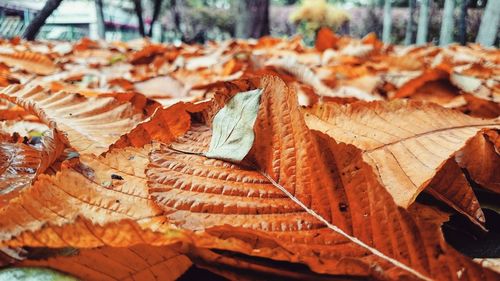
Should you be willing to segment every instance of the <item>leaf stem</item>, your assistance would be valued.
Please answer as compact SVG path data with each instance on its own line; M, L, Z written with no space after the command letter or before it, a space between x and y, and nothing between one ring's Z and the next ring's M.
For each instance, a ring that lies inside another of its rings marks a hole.
M356 244L366 249L375 255L391 263L397 267L399 267L411 273L421 279L428 281L434 280L425 276L419 272L404 264L395 259L388 256L376 249L368 245L362 241L348 234L338 227L332 224L313 210L309 208L303 203L299 200L281 185L266 173L259 170L260 173L270 181L273 185L279 189L284 193L293 201L301 207L307 212L314 217L323 223L329 228L345 237Z

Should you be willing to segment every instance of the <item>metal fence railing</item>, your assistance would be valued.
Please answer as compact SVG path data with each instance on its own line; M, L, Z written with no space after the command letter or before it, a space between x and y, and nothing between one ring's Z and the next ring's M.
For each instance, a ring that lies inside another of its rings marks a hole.
M0 17L0 37L3 38L10 38L21 35L26 27L24 21L19 17L7 16L5 17Z

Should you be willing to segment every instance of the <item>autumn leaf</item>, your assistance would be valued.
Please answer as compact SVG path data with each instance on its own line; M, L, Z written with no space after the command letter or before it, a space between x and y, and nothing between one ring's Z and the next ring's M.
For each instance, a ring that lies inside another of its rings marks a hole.
M500 104L495 102L481 99L469 94L463 94L462 96L465 102L459 105L457 109L463 112L472 116L484 118L495 118L500 116Z
M19 192L30 185L35 180L38 175L43 174L48 167L61 155L67 141L58 131L54 122L49 120L43 111L35 104L26 104L26 111L37 117L43 123L47 125L47 130L42 133L39 143L34 145L28 143L29 138L24 142L0 141L0 207L6 205L11 198L16 197ZM19 122L16 134L22 133L19 129L23 125ZM0 92L0 97L5 97L4 93Z
M498 174L500 162L500 139L498 130L481 130L477 135L470 139L464 148L456 154L456 158L459 165L468 171L472 179L485 188L497 193L500 193L500 175Z
M370 93L366 93L362 91L351 91L347 93L333 90L323 83L310 68L305 65L298 62L292 57L287 57L274 60L269 60L266 64L278 67L294 75L300 81L307 84L312 86L318 95L322 96L331 97L353 97L361 100L365 100L370 101L379 99L379 97Z
M82 280L95 281L132 280L150 281L171 280L175 280L180 276L191 266L191 262L186 256L181 254L175 249L167 247L156 247L142 244L138 244L127 248L103 247L92 249L82 249L73 254L64 256L57 256L46 258L28 259L13 265L17 267L42 267L55 269L59 271L67 273Z
M407 208L415 199L418 194L426 188L448 159L453 158L455 153L465 146L466 142L480 130L487 127L494 128L500 126L499 120L493 119L480 119L467 116L455 111L442 108L436 105L398 100L391 102L357 103L344 106L333 104L325 104L317 106L306 114L306 120L309 127L326 133L338 141L352 144L363 150L363 158L374 168L380 180L391 194L398 205ZM471 196L464 206L458 206L460 212L468 212L470 216L481 222L483 214L476 208L467 204L477 205L477 201L471 192L466 192ZM460 188L471 189L467 185ZM457 186L451 185L446 189Z
M138 92L142 93L147 97L156 100L161 103L170 102L171 99L176 98L185 97L188 91L187 87L180 81L172 77L168 76L158 76L153 78L135 83L134 85Z
M13 102L25 108L30 108L33 104L37 104L37 109L43 113L47 120L54 122L56 128L66 136L70 145L82 153L91 153L97 155L107 151L108 147L115 142L124 134L130 131L136 125L150 115L158 105L140 95L104 95L88 98L79 94L61 92L50 94L40 86L32 87L11 86L1 91L2 96L7 97Z
M500 83L494 79L481 79L476 77L465 75L459 73L453 72L450 76L450 81L459 88L465 92L473 95L476 97L486 100L490 100L499 103L500 101L500 92L497 90L500 89Z
M416 77L411 79L403 84L397 91L394 95L395 98L404 98L412 95L418 88L431 81L434 81L442 79L446 79L450 76L447 72L439 68L435 68L426 70Z
M0 206L4 206L10 199L14 197L24 188L30 186L38 174L42 173L54 159L46 158L48 154L52 158L54 154L58 156L58 152L54 151L55 147L43 148L39 150L23 143L0 143L0 169L2 172L0 175ZM45 158L43 157L43 153L47 153ZM43 149L47 150L49 151L43 151Z
M47 260L38 261L30 259L17 264L17 266L44 266L68 272L85 280L122 280L126 277L144 280L175 280L192 264L187 257L166 247L141 246L136 244L147 243L154 245L169 245L182 240L175 230L168 228L157 209L147 197L144 169L147 162L147 147L140 149L126 148L110 152L104 157L97 157L90 155L83 155L78 159L69 160L55 176L41 176L33 186L0 211L4 219L0 219L0 225L3 231L0 238L3 242L14 246L95 248L103 246L114 246L105 248L82 250L77 256L67 257L52 257Z
M92 155L84 155L68 161L55 176L41 175L32 186L0 210L0 226L2 230L0 237L0 245L42 247L65 247L88 248L104 246L125 247L140 243L161 244L176 238L175 230L170 231L161 216L160 210L149 200L144 175L144 169L148 163L147 148L138 149L130 148L108 153L105 157L96 157Z
M178 140L168 145L164 145L151 153L147 173L150 193L169 220L180 228L192 231L196 234L198 247L237 252L247 255L305 264L314 272L333 275L376 276L389 279L406 278L429 279L447 279L450 273L459 270L458 264L479 272L467 278L495 278L493 273L485 271L447 246L439 244L439 238L426 232L425 227L418 227L408 213L397 207L391 196L379 182L371 167L363 161L361 151L351 145L339 144L324 134L309 131L299 110L295 94L277 77L263 78L258 87L263 89L260 108L255 127L255 140L252 149L241 165L208 158L199 152L207 151L213 133L208 124L192 124L191 130ZM395 243L398 238L394 233L405 236L399 243ZM441 254L434 254L438 246Z
M129 56L129 60L131 64L147 64L152 62L155 57L155 56L160 55L168 50L165 46L157 44L149 44L143 48L142 49L135 52L132 52Z
M19 68L33 74L42 75L49 75L55 73L58 69L57 65L48 57L44 55L38 53L26 52L14 52L12 53L8 53L0 54L0 62L4 63L11 67Z
M457 226L456 232L474 232L474 237L495 234L491 212L483 210L498 192L499 113L498 50L474 44L440 47L431 45L403 46L382 43L373 32L361 39L336 35L329 29L320 29L314 47L307 47L300 36L285 38L264 37L256 40L231 39L224 42L210 41L203 45L152 43L148 38L115 43L84 38L78 42L26 41L19 38L0 40L0 117L0 266L29 273L35 267L39 276L52 269L85 280L175 280L192 264L232 280L499 280L499 275L448 245L440 227L454 209L474 223ZM414 200L423 190L439 200L421 196Z
M129 91L135 90L134 89L134 84L130 81L126 79L122 78L114 78L107 81L110 86L115 86L119 87L124 90Z
M213 128L214 134L211 140L209 148L206 154L207 157L236 162L240 162L245 157L252 147L254 140L253 126L257 117L260 99L262 92L261 88L251 91L239 93L232 98L215 116L213 122Z
M198 112L207 107L206 103L201 102L196 104L186 103L177 103L171 106L164 108L159 108L149 117L138 124L128 133L121 136L120 139L110 146L110 149L125 148L130 146L133 147L142 147L147 144L150 144L154 141L160 141L164 143L169 143L185 133L190 128L191 122L191 116L188 114Z
M426 188L425 190L436 198L442 201L456 210L469 218L472 222L476 223L479 227L484 229L485 217L478 200L475 195L466 177L458 165L454 158L449 158L442 166L439 171Z
M318 31L315 43L315 48L319 51L323 51L327 49L335 49L337 41L339 40L337 36L330 29L326 27L323 27Z

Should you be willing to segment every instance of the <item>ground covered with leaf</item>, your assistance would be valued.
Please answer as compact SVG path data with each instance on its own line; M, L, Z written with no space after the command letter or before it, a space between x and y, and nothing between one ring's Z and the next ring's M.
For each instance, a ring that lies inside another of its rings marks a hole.
M0 40L0 266L0 281L36 277L46 280L207 280L499 280L500 234L500 160L500 51L475 45L442 47L385 45L371 34L362 39L342 38L325 29L320 31L314 48L305 47L299 37L284 39L267 37L256 40L238 40L202 45L162 45L144 40L106 43L84 39L76 43Z

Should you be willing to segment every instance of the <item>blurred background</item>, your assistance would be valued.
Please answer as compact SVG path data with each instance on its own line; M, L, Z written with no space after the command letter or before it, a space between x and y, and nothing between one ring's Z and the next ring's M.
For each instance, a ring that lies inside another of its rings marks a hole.
M423 44L429 42L441 45L446 45L455 42L462 44L469 42L478 42L487 46L498 46L499 42L498 27L500 19L500 0L0 0L0 37L7 38L21 36L27 39L75 41L83 37L113 41L119 40L126 41L142 37L150 37L154 42L186 43L204 43L209 40L224 40L230 38L257 38L267 35L279 37L288 37L298 34L302 35L306 43L311 44L319 28L326 26L338 33L355 37L362 37L373 32L385 42L400 44Z

